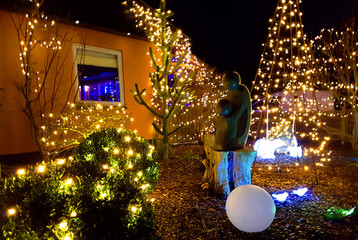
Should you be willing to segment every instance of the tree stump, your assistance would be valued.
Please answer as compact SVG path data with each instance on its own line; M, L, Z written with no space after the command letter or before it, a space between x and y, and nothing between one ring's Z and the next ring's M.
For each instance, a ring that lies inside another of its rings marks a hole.
M233 174L234 184L235 188L236 188L242 185L250 185L251 183L251 167L254 160L256 156L256 151L244 148L244 149L233 151L233 170L234 170Z
M228 170L228 158L229 152L225 151L221 152L213 150L209 147L205 147L204 146L207 158L203 162L206 169L203 177L203 181L209 183L209 191L213 193L214 195L222 197L226 199L230 193L229 181Z
M214 150L210 147L213 142L213 137L209 136L204 136L204 147L207 158L202 161L205 167L205 172L203 178L204 182L208 183L209 187L209 191L215 195L225 199L227 198L231 191L230 187L231 185L233 189L242 185L247 185L251 184L251 166L256 156L256 151L251 150L247 149L242 149L234 151L218 151ZM232 156L232 160L229 161L230 156Z

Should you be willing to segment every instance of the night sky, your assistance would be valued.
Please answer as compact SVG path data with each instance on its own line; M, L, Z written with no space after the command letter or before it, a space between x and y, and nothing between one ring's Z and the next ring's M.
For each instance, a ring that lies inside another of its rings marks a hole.
M262 51L262 44L265 43L268 33L268 20L273 17L277 2L277 0L173 0L167 0L167 9L174 11L174 19L173 24L181 30L192 39L192 50L195 55L209 64L214 67L218 67L220 71L234 70L240 73L244 82L248 83L252 81L256 73ZM340 26L344 20L353 16L353 9L358 9L358 0L303 0L299 7L303 14L303 21L305 34L310 38L318 35L321 28L325 27ZM159 0L143 0L154 8L159 8Z

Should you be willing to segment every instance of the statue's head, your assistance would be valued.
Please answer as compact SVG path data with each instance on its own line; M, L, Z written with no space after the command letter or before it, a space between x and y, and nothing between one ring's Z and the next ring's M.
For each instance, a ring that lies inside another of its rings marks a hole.
M224 88L228 90L238 90L241 83L241 79L240 75L237 72L233 71L229 71L231 72L227 72L223 75L222 80Z
M225 116L229 115L232 111L232 106L229 100L225 99L222 99L217 103L216 108L216 113L220 116Z

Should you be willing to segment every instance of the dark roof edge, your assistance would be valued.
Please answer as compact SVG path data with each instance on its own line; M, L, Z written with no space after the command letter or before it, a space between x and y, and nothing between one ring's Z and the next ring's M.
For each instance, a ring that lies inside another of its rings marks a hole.
M88 24L84 24L80 23L81 24L76 24L72 21L59 17L55 17L51 15L45 14L48 16L58 22L64 24L72 26L85 28L89 29L103 32L117 35L125 37L148 42L150 41L147 38L134 33L130 33L128 36L128 32L124 32L118 31L108 28L96 26ZM8 6L0 5L0 10L2 10L14 13L21 14L26 14L25 10L22 8L17 8L13 6Z

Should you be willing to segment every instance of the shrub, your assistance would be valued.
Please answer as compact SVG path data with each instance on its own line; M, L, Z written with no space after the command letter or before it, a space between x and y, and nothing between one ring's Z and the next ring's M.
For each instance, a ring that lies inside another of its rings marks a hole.
M79 145L73 157L65 159L59 159L39 164L32 170L18 171L18 176L11 176L0 183L0 209L4 214L0 214L3 237L7 239L97 239L149 239L154 238L152 205L148 195L155 185L158 177L158 167L152 156L153 149L146 140L129 131L112 129L106 129L92 134Z
M120 127L123 128L128 126L131 120L128 111L122 105L114 106L106 106L98 104L80 102L78 103L69 103L61 113L51 113L47 115L43 115L42 117L44 125L41 128L40 134L41 136L41 151L48 156L55 156L63 152L70 151L78 146L83 140L96 131L103 129Z

